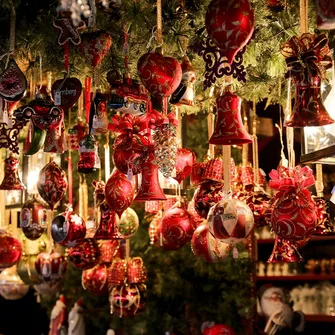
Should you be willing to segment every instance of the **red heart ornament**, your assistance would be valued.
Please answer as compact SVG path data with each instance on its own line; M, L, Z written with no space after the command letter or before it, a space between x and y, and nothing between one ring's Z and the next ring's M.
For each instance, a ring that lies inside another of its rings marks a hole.
M179 183L180 183L191 174L192 170L192 167L196 159L195 153L191 150L186 148L178 148L177 151L177 161L175 166L176 170L176 176L172 177L174 179Z
M68 109L72 107L78 100L81 94L82 90L82 86L80 81L76 78L68 78L64 79L60 79L54 82L52 86L52 96L54 101L58 100L54 98L56 97L56 95L60 94L60 103L59 105L64 109Z
M170 95L176 90L179 85L181 81L182 75L182 71L181 66L177 60L171 57L165 57L159 53L147 53L142 55L138 62L137 67L141 80L151 95L157 98L161 99Z
M111 36L107 33L102 31L98 31L96 32L86 33L82 35L82 43L78 46L79 52L83 55L93 68L98 66L109 51L112 45L112 40Z

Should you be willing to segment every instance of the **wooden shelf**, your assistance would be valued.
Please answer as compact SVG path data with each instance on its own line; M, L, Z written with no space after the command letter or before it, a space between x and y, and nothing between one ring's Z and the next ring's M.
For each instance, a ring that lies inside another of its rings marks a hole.
M259 281L287 281L285 282L292 281L320 281L331 280L335 280L335 274L333 275L325 275L319 274L321 275L311 274L299 274L301 275L275 276L256 276L256 280Z
M335 323L335 316L325 315L305 315L305 320L308 322L316 322L331 323Z
M335 241L335 234L333 235L318 235L312 236L309 242L316 241ZM259 244L274 244L274 239L270 238L271 239L258 239L257 242Z

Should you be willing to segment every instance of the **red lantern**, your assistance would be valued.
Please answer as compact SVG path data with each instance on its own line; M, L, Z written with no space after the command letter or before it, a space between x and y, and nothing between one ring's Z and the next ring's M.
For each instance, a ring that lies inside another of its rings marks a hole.
M220 324L219 325L215 325L204 329L202 334L205 335L236 335L235 331L230 327L226 325Z
M91 293L99 295L107 295L108 293L108 269L106 265L107 264L99 264L92 268L87 270L83 271L82 276L82 284L83 288Z
M235 0L231 1L225 0L213 0L209 5L206 14L206 27L208 34L211 39L224 53L229 63L231 64L237 52L243 48L247 44L251 37L254 30L254 12L248 0Z
M126 280L127 262L126 260L122 259L115 259L111 265L108 270L108 284L111 286L119 285L123 284Z
M147 278L147 273L143 261L141 257L133 257L128 260L127 265L127 282L131 284L139 283L143 283L146 282Z
M196 159L195 153L191 150L186 148L178 148L177 151L177 159L175 167L176 171L176 175L172 178L176 180L179 184L190 175L192 171L192 167Z
M72 265L78 269L83 270L89 269L93 267L98 264L99 259L100 255L100 251L97 243L94 239L85 239L77 245L73 247L68 250L68 258Z
M1 271L6 268L12 267L14 265L20 260L22 253L22 246L20 241L13 237L8 233L2 230L0 230L0 271Z
M55 252L49 253L44 252L39 254L35 262L35 267L38 274L42 280L47 281L58 281L65 277L65 275L67 264L64 256L59 253Z
M0 190L23 190L26 188L25 187L20 180L18 172L19 160L16 158L11 154L8 158L5 159L5 173L4 178L0 186Z

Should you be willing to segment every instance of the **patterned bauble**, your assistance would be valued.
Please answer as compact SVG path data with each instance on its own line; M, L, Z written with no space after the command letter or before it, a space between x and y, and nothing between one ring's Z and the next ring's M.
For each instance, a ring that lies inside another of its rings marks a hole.
M229 244L224 243L220 241L213 237L208 228L207 224L203 224L196 229L193 234L191 242L191 249L194 255L198 258L206 262L211 263L218 262L227 256L227 253L229 248Z
M100 252L98 244L94 239L89 238L85 239L77 245L73 247L68 250L68 258L72 265L78 269L83 270L89 269L93 267L99 263Z
M176 180L179 184L190 175L192 171L192 167L196 160L196 156L194 152L191 150L187 148L178 148L177 151L176 165L175 166L176 171L176 175L171 177Z
M252 230L254 223L254 219L253 214L248 205L241 201L233 199L224 199L219 202L210 209L207 220L208 220L208 226L211 233L214 237L226 243L233 244L239 243L249 236Z
M16 265L12 267L4 270L3 270L0 275L0 295L7 300L16 300L20 299L27 293L29 289L29 285L25 284L20 278L17 273Z
M65 277L67 265L66 261L64 256L57 252L48 253L44 252L39 254L35 262L35 267L38 274L43 281L47 281L54 282L58 281Z
M113 287L109 295L110 309L111 314L115 314L120 317L132 317L143 311L145 307L147 299L147 290L145 284L131 284L127 285L122 285Z
M139 219L135 211L131 208L127 208L123 213L120 220L114 225L114 233L112 238L117 239L126 239L132 237L137 232L139 225Z
M17 271L19 276L24 283L31 286L36 285L42 283L42 279L39 276L35 268L35 263L37 256L35 255L23 255L20 260L17 266Z
M17 239L13 237L8 233L3 230L0 230L0 271L6 268L12 267L14 265L20 260L22 253L22 246L21 242Z
M83 288L91 293L98 295L107 295L108 293L108 269L106 265L107 264L99 264L94 267L90 269L83 271L82 276L82 284Z

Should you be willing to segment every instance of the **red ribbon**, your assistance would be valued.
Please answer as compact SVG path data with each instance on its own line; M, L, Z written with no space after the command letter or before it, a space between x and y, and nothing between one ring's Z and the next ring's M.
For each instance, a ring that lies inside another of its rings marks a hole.
M86 77L85 80L84 96L85 100L86 121L86 123L89 123L90 110L91 104L91 90L92 78L90 77Z
M68 164L68 198L68 202L71 206L73 203L73 182L72 173L73 171L72 158L70 157L67 158Z
M69 41L66 41L64 45L64 61L65 71L68 72L69 68Z

